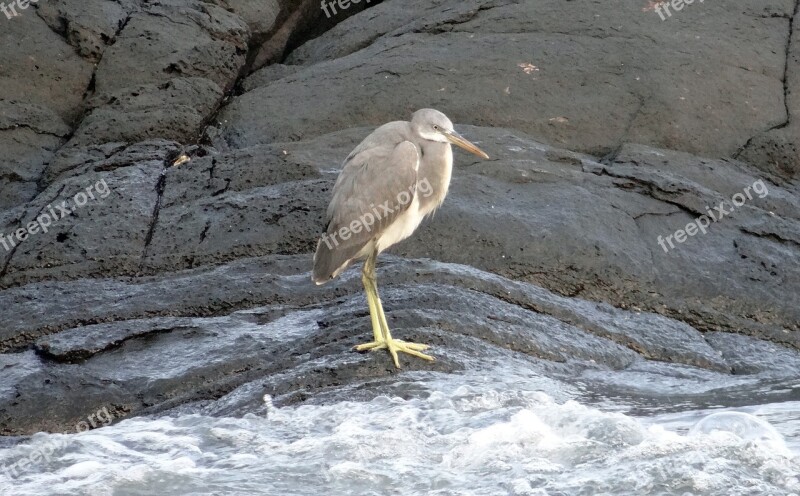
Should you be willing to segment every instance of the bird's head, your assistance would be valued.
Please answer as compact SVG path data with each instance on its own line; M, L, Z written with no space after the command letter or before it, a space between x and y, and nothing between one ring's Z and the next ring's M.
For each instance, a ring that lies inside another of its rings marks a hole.
M454 130L453 124L447 116L441 112L433 109L422 109L417 111L412 115L411 124L413 129L421 138L432 141L454 144L470 152L488 160L489 156L474 144L464 138Z

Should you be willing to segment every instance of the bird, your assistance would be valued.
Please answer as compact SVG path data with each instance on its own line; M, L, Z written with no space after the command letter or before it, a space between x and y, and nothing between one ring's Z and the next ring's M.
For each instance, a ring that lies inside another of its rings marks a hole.
M490 158L485 152L456 132L450 119L441 111L425 108L413 113L410 121L393 121L379 127L365 138L344 160L341 171L333 187L331 200L326 213L327 225L317 244L313 260L312 280L319 286L335 278L353 262L363 260L362 281L367 298L374 340L354 347L358 351L388 349L396 368L400 368L398 352L433 361L433 357L422 352L430 346L392 338L377 287L376 264L378 255L393 245L409 237L426 217L431 215L442 204L448 191L452 173L453 157L452 144L485 159Z

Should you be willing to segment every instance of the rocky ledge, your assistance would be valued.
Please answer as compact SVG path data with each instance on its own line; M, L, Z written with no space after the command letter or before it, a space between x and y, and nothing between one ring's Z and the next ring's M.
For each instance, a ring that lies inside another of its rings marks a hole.
M633 9L628 3L492 0L361 3L327 18L317 2L91 0L90 5L65 0L40 3L3 22L0 89L0 305L5 310L0 328L0 433L11 435L67 430L104 406L117 418L182 409L237 415L263 408L265 393L281 404L380 394L401 374L411 382L419 369L453 373L497 360L526 360L534 370L619 394L635 394L618 379L628 374L695 378L708 399L731 405L748 400L740 390L714 390L715 378L736 376L750 386L797 377L800 367L799 35L794 27L798 1L770 0L734 12L722 5L695 4L663 22L647 2ZM323 288L310 283L311 254L340 161L376 124L406 116L421 106L441 109L493 158L484 162L457 152L451 194L437 214L379 265L379 280L390 323L398 336L432 344L435 363L406 359L398 372L383 353L359 354L350 349L370 335L367 310L355 270Z

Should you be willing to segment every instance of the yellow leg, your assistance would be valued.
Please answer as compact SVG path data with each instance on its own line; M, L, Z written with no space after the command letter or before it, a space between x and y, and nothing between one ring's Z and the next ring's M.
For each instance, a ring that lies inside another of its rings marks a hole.
M373 342L380 342L384 340L384 338L381 321L378 315L379 309L376 299L371 290L371 287L367 277L366 273L362 273L362 281L364 285L368 303L373 332Z
M362 274L362 279L367 297L373 329L374 340L372 342L356 346L356 350L361 351L381 349L387 349L391 354L396 367L400 368L397 352L402 352L430 361L435 358L420 352L430 347L427 345L408 342L392 338L379 295L375 275L375 265L377 253L373 252L366 260Z

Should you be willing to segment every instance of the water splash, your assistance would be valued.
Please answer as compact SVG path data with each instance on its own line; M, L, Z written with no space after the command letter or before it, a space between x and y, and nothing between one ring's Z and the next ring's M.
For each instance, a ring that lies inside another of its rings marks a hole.
M88 432L68 436L39 434L24 443L0 451L0 466L15 462L47 443L59 442L51 457L31 464L14 479L0 469L0 494L29 495L127 495L382 494L597 494L789 494L800 491L800 461L770 424L749 414L726 412L712 414L695 425L666 418L663 426L658 417L645 420L575 402L575 388L506 363L506 368L458 375L422 374L409 384L419 393L410 397L380 396L368 401L344 401L277 408L267 396L267 417L249 414L241 418L217 417L196 414L152 419L138 418Z

